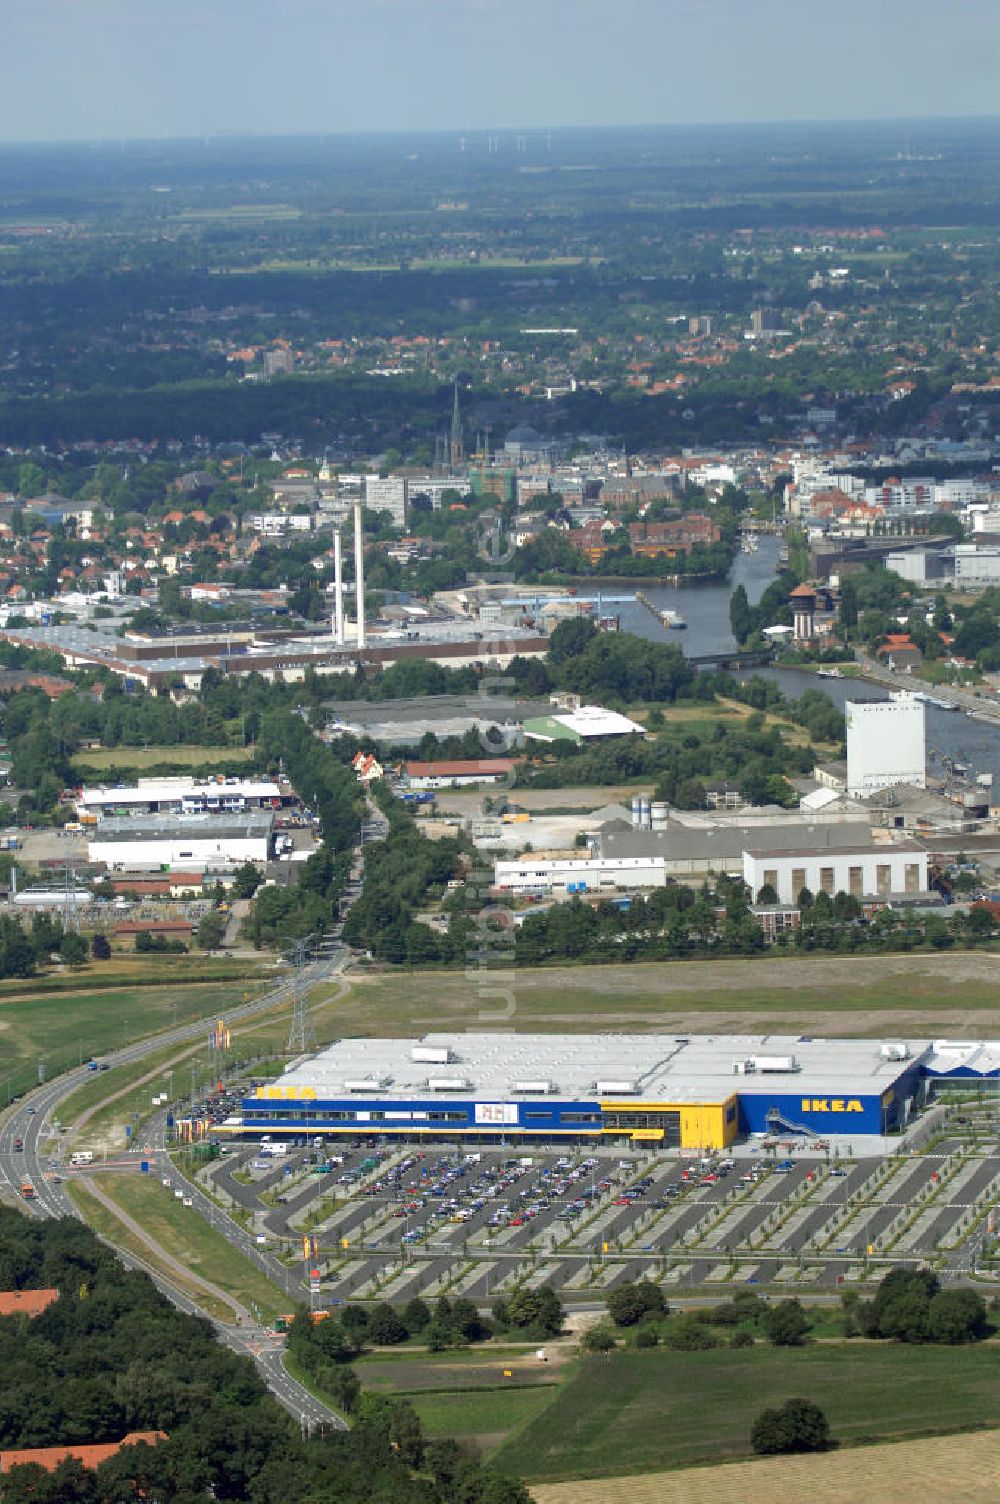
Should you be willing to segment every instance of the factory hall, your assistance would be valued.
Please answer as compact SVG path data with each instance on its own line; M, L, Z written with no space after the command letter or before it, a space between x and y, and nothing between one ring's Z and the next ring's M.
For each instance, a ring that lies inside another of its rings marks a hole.
M275 1081L258 1086L224 1127L231 1133L294 1135L363 1134L491 1139L616 1139L676 1149L719 1149L752 1136L800 1137L804 1140L882 1138L903 1131L931 1094L957 1088L996 1090L1000 1072L1000 1042L820 1039L809 1036L554 1035L485 1033L434 1034L418 1039L345 1039L294 1065Z

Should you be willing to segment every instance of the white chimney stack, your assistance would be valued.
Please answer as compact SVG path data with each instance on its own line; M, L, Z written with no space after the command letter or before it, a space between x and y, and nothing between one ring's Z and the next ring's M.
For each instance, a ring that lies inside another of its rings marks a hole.
M343 595L342 558L342 541L341 532L338 527L334 532L335 597L334 632L334 639L337 646L344 646L344 618Z
M364 578L363 539L362 508L360 500L354 502L355 585L357 632L357 645L360 650L366 646L365 629Z

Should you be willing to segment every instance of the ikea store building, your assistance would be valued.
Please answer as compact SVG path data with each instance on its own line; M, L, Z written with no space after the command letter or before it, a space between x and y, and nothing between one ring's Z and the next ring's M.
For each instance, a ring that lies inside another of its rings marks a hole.
M544 1035L458 1032L404 1040L344 1039L257 1090L243 1101L241 1116L227 1120L227 1131L252 1135L391 1134L408 1137L431 1135L488 1139L592 1139L604 1136L685 1149L721 1148L746 1135L767 1133L819 1138L878 1136L903 1129L914 1110L935 1090L999 1089L1000 1042L836 1040L799 1036Z

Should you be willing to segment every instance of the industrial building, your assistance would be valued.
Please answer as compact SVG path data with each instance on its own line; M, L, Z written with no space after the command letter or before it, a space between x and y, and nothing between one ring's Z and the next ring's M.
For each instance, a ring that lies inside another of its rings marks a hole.
M418 1039L347 1039L334 1044L243 1099L241 1116L228 1120L226 1131L260 1134L391 1133L401 1135L574 1138L614 1137L681 1149L720 1149L746 1135L879 1136L903 1127L936 1081L979 1074L1000 1075L1000 1045L811 1038L807 1036L750 1036L572 1035L437 1033Z
M898 784L909 784L923 789L926 785L925 708L924 701L907 692L900 692L887 701L847 702L845 706L847 748L847 793L855 798Z
M608 858L547 858L530 856L520 860L497 860L494 871L494 886L500 891L514 894L567 896L579 893L607 893L631 891L639 888L664 887L667 880L667 865L664 856Z
M246 809L277 809L295 799L291 789L268 779L214 778L177 777L139 779L135 786L81 788L75 799L78 815L102 817L107 815L240 812Z
M623 820L611 820L598 831L591 856L561 858L530 855L517 860L497 860L494 878L496 888L513 893L560 896L577 893L609 893L664 886L669 880L686 881L721 873L740 874L744 869L744 855L750 849L781 855L799 852L806 842L825 869L836 853L874 849L869 825L857 821L828 823L721 821L689 826L669 817L664 803L641 798L637 825ZM889 845L878 851L903 850Z
M842 892L861 900L878 898L889 902L894 896L926 894L928 890L928 852L913 841L903 841L891 846L868 843L837 850L818 850L812 847L784 850L748 849L742 853L742 878L755 897L765 885L775 890L779 904L795 904L804 888L814 895L823 892L832 896Z
M635 734L644 735L644 726L619 713L592 705L579 705L574 709L524 721L524 731L527 738L543 742L568 741L577 745L596 740Z
M104 819L88 838L88 861L135 872L143 869L202 868L222 864L238 866L248 861L260 864L267 862L272 854L273 814L264 809L239 814L143 815Z

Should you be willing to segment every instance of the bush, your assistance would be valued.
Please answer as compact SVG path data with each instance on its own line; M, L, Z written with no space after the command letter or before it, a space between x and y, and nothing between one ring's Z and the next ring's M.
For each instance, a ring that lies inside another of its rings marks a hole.
M753 1334L745 1329L741 1329L734 1332L731 1337L729 1344L732 1349L743 1349L755 1346Z
M704 1322L695 1315L686 1315L669 1322L664 1335L665 1345L674 1350L687 1351L707 1350L719 1346L719 1341L715 1334Z
M753 1424L750 1438L753 1451L759 1455L772 1455L824 1451L831 1445L829 1424L823 1411L811 1401L800 1399L790 1399L783 1406L764 1410Z
M770 1308L764 1320L764 1328L769 1341L776 1346L802 1345L810 1325L809 1320L797 1299L787 1299Z
M659 1340L658 1333L655 1327L650 1325L642 1325L635 1332L633 1342L635 1349L649 1349L657 1346Z
M581 1339L581 1347L584 1351L592 1353L599 1353L611 1351L616 1347L616 1340L614 1330L608 1323L603 1322L586 1329Z

